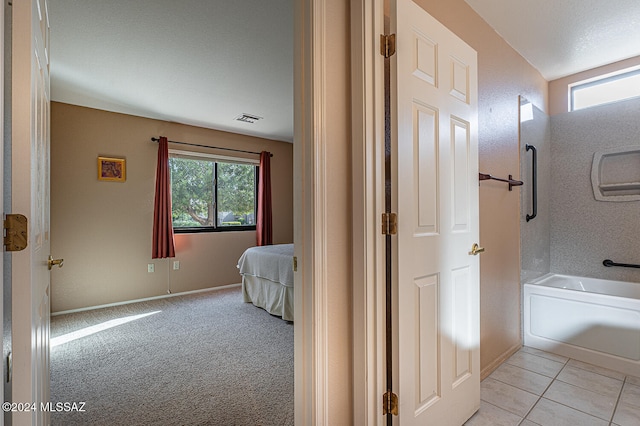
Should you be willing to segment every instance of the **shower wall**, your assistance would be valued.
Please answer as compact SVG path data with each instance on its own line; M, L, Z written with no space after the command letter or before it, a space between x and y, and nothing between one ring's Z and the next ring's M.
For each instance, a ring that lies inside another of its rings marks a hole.
M520 123L520 176L524 183L521 189L521 215L520 219L521 257L521 282L526 282L550 272L550 222L549 199L551 180L551 129L549 117L541 110L530 104L533 112L532 118ZM526 222L526 214L532 214L532 151L526 151L526 144L534 145L537 150L537 215L532 221ZM528 101L523 100L520 105L525 105Z
M640 263L640 201L615 202L595 200L591 182L591 170L594 154L599 151L623 147L640 146L640 99L634 99L572 112L555 115L550 118L551 128L551 151L550 216L551 220L550 245L550 269L557 273L598 278L640 282L640 269L618 268L608 268L601 265L604 258L623 263ZM545 193L540 190L539 200L545 199Z

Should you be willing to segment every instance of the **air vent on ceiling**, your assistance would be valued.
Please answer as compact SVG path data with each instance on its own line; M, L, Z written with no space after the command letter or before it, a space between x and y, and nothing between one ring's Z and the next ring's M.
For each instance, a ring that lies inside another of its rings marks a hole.
M262 119L262 117L257 116L249 114L244 113L234 118L234 120L249 123L254 123Z

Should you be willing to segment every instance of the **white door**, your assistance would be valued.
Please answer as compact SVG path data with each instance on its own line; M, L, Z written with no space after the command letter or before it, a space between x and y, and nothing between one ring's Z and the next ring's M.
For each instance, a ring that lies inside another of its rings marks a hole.
M33 424L41 425L50 423L48 413L40 411L40 403L49 401L49 361L50 283L47 259L50 253L49 193L49 66L47 0L24 0L13 2L12 61L12 212L26 215L29 221L28 245L26 249L12 254L13 362L13 401L35 403L37 408L34 412L13 413L13 425Z
M398 338L397 363L398 375L399 425L461 426L480 406L479 325L479 258L468 253L479 236L477 121L477 56L475 51L410 0L396 0L396 21L393 30L397 36L397 52L392 58L392 81L396 82L394 102L397 133L394 145L394 186L397 196L398 232L396 253Z

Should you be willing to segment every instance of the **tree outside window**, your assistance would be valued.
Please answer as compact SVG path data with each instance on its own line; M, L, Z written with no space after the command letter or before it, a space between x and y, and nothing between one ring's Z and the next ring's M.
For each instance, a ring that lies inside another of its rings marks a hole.
M170 160L170 165L172 192L172 217L174 229L179 232L232 229L255 229L256 189L257 166L250 164L220 162L213 159L178 156L172 156Z

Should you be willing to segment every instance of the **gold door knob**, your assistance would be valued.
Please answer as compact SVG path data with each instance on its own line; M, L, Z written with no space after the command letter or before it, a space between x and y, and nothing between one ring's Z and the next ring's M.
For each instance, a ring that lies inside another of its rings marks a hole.
M469 255L473 255L475 256L485 251L485 248L481 247L476 243L475 242L472 246L471 250L469 253Z
M50 255L47 262L48 266L48 269L51 270L54 265L57 265L60 269L63 265L64 259L52 259L54 258Z

